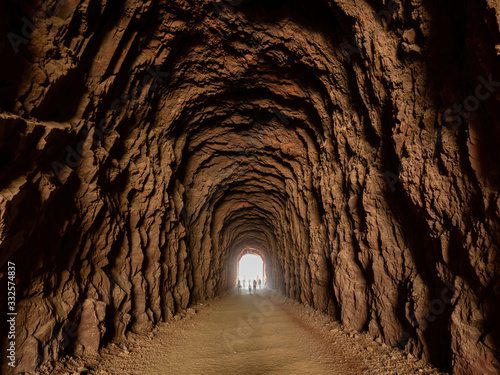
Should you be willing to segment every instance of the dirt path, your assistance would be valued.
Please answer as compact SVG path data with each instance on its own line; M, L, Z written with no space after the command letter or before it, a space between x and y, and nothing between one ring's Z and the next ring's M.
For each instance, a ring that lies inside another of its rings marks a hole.
M130 335L129 341L118 345L112 344L103 350L101 355L66 359L53 369L47 369L47 373L58 374L88 373L93 374L145 374L149 375L170 374L182 375L205 374L209 375L240 374L244 375L269 374L357 374L439 374L421 361L406 357L399 351L374 342L365 335L343 331L341 326L330 317L288 300L281 299L269 292L261 291L251 295L246 291L241 294L234 294L220 300L211 301L209 306L205 305L188 310L182 320L163 324L147 336Z
M250 294L246 293L229 297L221 307L214 312L203 328L195 331L186 340L180 341L174 351L168 353L159 361L143 373L150 374L252 374L350 374L347 368L341 365L336 365L334 360L321 355L323 351L322 345L310 334L293 322L280 306L274 303L263 293Z

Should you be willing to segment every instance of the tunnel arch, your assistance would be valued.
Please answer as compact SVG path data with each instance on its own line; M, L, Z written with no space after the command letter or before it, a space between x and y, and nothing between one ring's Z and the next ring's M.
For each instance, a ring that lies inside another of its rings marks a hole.
M270 255L268 245L262 245L246 237L246 244L237 244L230 253L227 261L228 267L228 289L234 287L234 281L237 280L239 262L244 255L254 255L258 256L262 259L264 268L263 273L265 279L268 287L276 288L277 280L282 280L282 273L279 269L278 265L272 263L272 258Z
M490 343L500 347L500 331L491 332L500 314L498 285L498 259L499 171L498 94L488 98L456 128L443 114L477 95L478 77L500 80L498 18L500 7L493 1L442 2L437 6L429 0L415 2L327 0L302 1L246 1L223 14L215 13L212 0L139 2L124 0L117 11L117 2L103 2L102 8L72 2L54 13L63 22L40 18L30 39L30 54L22 54L27 74L19 75L7 69L0 73L10 75L0 90L8 92L9 104L1 104L0 144L8 162L0 165L2 188L0 233L2 264L10 260L19 265L20 320L39 316L19 342L20 358L38 354L33 366L71 352L60 342L48 351L50 338L63 335L84 301L105 305L105 319L94 324L109 333L94 332L96 351L110 338L123 339L128 331L144 333L198 301L221 295L233 285L238 257L248 248L262 252L268 284L292 298L335 316L350 330L363 330L392 346L407 334L404 346L414 354L466 373L485 365L484 359L494 355ZM457 295L426 333L417 330L428 323L424 313L446 285L465 283L467 296ZM382 5L401 4L383 23L373 15L389 13ZM38 327L50 327L50 332L35 345ZM71 121L59 112L62 107L77 111ZM472 316L485 325L470 330ZM113 14L102 28L100 18ZM104 135L101 119L110 127Z
M247 255L252 255L257 256L262 260L262 264L263 270L262 268L263 279L262 281L264 286L267 281L267 268L268 266L266 261L265 252L261 250L254 248L250 248L250 247L242 250L236 259L236 272L237 278L241 278L240 271L240 266L242 258Z

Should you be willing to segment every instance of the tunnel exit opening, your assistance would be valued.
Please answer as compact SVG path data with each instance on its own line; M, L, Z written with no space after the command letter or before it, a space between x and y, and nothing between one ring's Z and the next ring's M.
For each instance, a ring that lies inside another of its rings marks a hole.
M256 254L245 254L239 258L237 265L237 280L240 280L241 284L246 287L255 280L259 286L265 286L265 281L264 262L261 256Z

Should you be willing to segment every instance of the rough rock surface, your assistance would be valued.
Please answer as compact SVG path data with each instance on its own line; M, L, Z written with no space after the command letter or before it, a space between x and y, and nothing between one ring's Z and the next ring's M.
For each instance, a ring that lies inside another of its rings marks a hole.
M187 315L178 321L161 323L151 332L146 335L129 334L126 342L114 342L102 348L100 353L81 357L66 356L55 364L48 363L40 367L40 375L77 374L83 369L87 375L155 374L185 374L190 375L200 372L207 374L242 374L255 373L338 375L446 375L423 361L416 359L413 355L374 341L367 334L346 330L330 316L280 296L273 296L260 289L248 296L244 290L241 295L235 293L225 298L212 298L209 305L197 306L199 314ZM259 320L255 320L254 330L235 341L238 328L245 327L241 319L259 316L260 310L267 313ZM256 309L255 303L265 306L265 310Z
M499 195L500 89L500 5L495 0L425 1L316 0L312 1L143 1L47 0L42 3L10 0L0 4L0 54L3 67L0 74L0 277L5 286L7 260L17 263L17 371L29 371L69 353L91 353L110 340L123 339L128 332L144 333L194 303L220 294L234 283L236 257L248 248L263 254L270 284L300 302L337 317L348 330L365 331L385 344L404 346L405 350L455 374L496 374L500 369Z

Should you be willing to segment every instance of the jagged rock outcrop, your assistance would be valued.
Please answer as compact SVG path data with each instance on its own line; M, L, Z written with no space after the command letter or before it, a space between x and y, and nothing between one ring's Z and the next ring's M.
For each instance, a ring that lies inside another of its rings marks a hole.
M17 371L30 371L65 354L93 352L110 340L124 337L128 331L143 333L195 302L220 294L233 284L237 255L249 247L263 255L272 286L304 303L336 316L348 329L365 330L378 340L402 347L456 374L496 374L499 370L500 325L499 240L500 227L499 160L500 5L492 0L384 2L350 1L141 1L51 0L39 5L10 1L0 6L2 47L0 138L0 274L3 286L7 260L17 263Z

